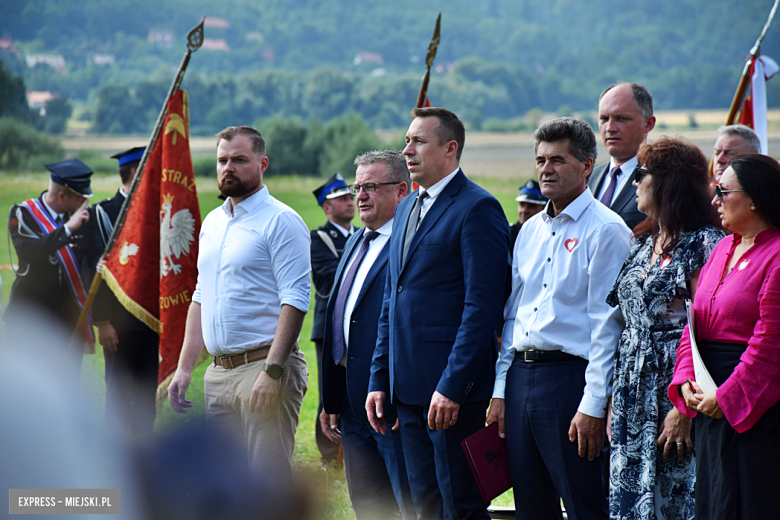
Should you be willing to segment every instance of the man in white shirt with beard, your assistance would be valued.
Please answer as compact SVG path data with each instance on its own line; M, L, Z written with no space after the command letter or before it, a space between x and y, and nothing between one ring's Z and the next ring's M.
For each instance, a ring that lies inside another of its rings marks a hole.
M227 198L224 204L210 213L202 223L198 264L198 280L188 315L184 342L177 370L169 388L169 402L174 410L183 414L192 404L184 397L197 359L204 346L214 358L204 377L205 410L207 420L229 428L242 436L252 468L273 471L282 478L290 476L295 432L302 402L308 383L306 363L297 345L302 323L310 301L310 242L308 229L298 214L271 196L261 181L269 163L262 136L253 127L227 127L218 134L218 179L220 191Z

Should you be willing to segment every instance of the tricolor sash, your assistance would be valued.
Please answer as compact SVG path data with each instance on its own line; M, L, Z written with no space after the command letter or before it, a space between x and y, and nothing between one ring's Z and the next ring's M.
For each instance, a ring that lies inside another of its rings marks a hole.
M67 283L74 301L77 305L79 309L83 309L87 298L86 292L85 292L76 258L70 245L67 244L56 251L57 259L64 272ZM56 231L59 227L56 221L51 216L39 199L30 199L21 203L20 206L25 207L30 213L44 234L49 234ZM86 336L87 340L92 344L94 343L91 320L87 324Z

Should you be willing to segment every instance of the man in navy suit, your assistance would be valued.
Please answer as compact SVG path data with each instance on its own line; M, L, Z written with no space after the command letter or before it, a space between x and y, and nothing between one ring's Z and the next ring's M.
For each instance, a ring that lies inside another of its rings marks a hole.
M415 108L403 151L412 178L421 188L399 204L389 245L388 272L365 410L373 427L383 433L387 431L386 402L396 403L414 505L420 519L488 518L487 512L460 445L463 439L483 428L495 374L494 367L498 349L495 328L500 315L509 254L508 249L509 230L506 215L496 199L468 179L458 166L466 135L462 121L446 108Z
M605 147L610 156L610 161L594 168L588 180L588 185L594 197L619 215L631 230L647 217L638 210L636 199L636 189L633 184L638 166L636 156L641 145L646 141L648 133L654 128L656 119L653 113L652 97L645 87L632 83L619 83L606 88L599 98L599 129Z
M322 430L333 442L342 442L346 475L352 504L358 519L383 518L417 519L411 498L399 431L391 431L383 435L373 429L369 423L365 410L372 356L376 343L378 322L383 300L388 254L388 243L392 232L394 213L397 205L409 192L411 182L404 157L399 151L368 152L356 158L356 182L350 189L356 197L360 219L366 227L355 232L346 245L335 275L334 288L326 309L321 386L324 409L319 416ZM388 417L395 421L395 407L387 407ZM341 432L336 421L341 415Z

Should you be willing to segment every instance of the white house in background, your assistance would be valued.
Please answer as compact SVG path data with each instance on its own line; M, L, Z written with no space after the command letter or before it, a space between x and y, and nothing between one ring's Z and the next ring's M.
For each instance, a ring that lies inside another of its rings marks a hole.
M354 57L353 62L354 65L359 65L363 63L375 63L380 65L384 64L384 60L382 55L378 53L360 52Z
M12 53L17 53L17 49L12 39L8 38L0 38L0 51L4 51Z
M204 38L202 48L206 49L226 52L230 52L230 47L224 39L216 39Z
M115 64L115 56L112 54L94 54L89 57L88 60L89 63L94 63L95 65L106 66L111 66Z
M28 105L30 109L39 111L40 115L45 116L45 105L55 97L50 91L28 91L26 94Z
M225 29L229 29L231 25L227 21L221 18L215 17L206 17L204 24L204 27L208 28Z
M39 64L43 64L48 65L60 72L67 72L65 58L61 55L30 54L25 56L26 64L28 68L32 68Z

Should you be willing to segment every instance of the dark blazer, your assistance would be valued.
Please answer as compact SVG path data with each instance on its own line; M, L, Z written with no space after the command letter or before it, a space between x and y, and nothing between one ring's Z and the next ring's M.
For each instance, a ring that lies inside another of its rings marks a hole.
M335 275L333 297L329 299L326 312L323 346L321 393L324 407L327 413L342 413L343 394L347 393L352 411L356 418L367 421L365 402L367 397L371 363L376 342L378 323L383 301L389 245L389 241L385 245L371 268L362 286L351 316L349 340L347 355L347 368L335 364L332 357L333 316L335 311L336 296L346 273L346 267L355 249L359 247L363 237L363 228L352 234L345 247L343 255ZM385 406L386 420L392 422L396 421L394 406Z
M498 349L495 330L501 312L506 270L509 259L509 227L502 207L492 195L472 182L460 170L435 201L421 222L412 240L406 263L402 265L402 251L408 219L416 199L417 191L398 204L389 246L388 270L383 307L379 322L377 341L372 364L369 391L382 391L406 404L428 406L434 390L461 404L489 399L492 393Z
M329 221L324 225L311 231L311 258L312 276L315 293L315 299L314 314L311 341L320 340L324 338L325 314L329 295L333 286L334 277L345 245L348 238L341 233L332 222ZM318 234L319 229L323 231L331 238L337 251L338 255L334 255Z
M624 185L620 192L614 197L610 209L618 214L624 221L631 230L639 223L646 219L646 215L638 210L636 199L636 189L632 183L635 179L636 171L632 171L629 178ZM598 199L598 194L601 188L605 178L608 178L609 161L608 162L595 167L588 180L588 184L594 196Z

